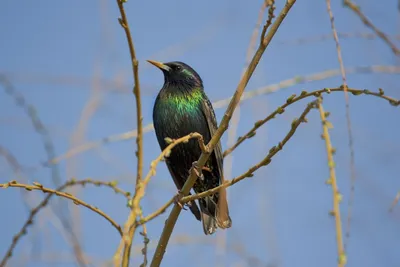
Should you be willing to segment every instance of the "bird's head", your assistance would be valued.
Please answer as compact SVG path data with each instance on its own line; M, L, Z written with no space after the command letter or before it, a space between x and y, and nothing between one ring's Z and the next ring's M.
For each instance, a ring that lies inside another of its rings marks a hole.
M163 71L164 76L165 84L171 85L201 87L203 86L201 78L195 70L186 64L182 62L175 61L173 62L163 63L151 60L146 60L150 63L154 65Z

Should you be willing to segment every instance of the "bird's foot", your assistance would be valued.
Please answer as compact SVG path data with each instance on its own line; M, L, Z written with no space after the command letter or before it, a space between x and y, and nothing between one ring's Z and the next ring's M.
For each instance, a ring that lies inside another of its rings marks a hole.
M178 192L175 196L174 199L175 204L177 204L181 209L186 210L185 206L181 203L181 199L185 196L183 194L179 189Z
M192 167L195 173L200 180L204 181L204 175L202 174L202 170L199 169L201 168L199 168L196 160L194 163L193 161ZM207 168L206 166L205 168Z

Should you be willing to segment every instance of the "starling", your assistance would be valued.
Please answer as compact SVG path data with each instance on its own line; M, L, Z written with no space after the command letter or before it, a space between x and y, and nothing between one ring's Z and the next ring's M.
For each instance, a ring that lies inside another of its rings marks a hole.
M152 64L159 68L164 73L164 84L156 99L153 111L153 121L156 134L161 150L165 149L168 145L166 138L176 139L197 131L203 136L206 145L217 129L216 117L211 103L205 93L200 76L189 66L181 62L174 62L164 63L148 60ZM230 228L231 224L225 192L218 192L212 195L199 199L200 211L195 201L188 205L197 220L202 221L204 233L207 235L215 232L217 228ZM196 139L192 139L188 142L179 144L173 148L166 161L169 171L178 190L182 188L188 176L193 163L198 160L202 152ZM223 156L220 142L217 144L202 171L202 175L197 180L193 187L195 193L200 193L220 185L223 177Z

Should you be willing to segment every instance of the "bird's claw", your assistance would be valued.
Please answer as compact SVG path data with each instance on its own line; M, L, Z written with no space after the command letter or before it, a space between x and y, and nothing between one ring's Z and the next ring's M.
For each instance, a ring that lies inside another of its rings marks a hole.
M195 161L194 163L193 161L192 167L195 173L200 180L204 181L204 176L202 172L198 166L197 161Z
M186 210L185 206L180 202L181 200L184 196L179 189L178 192L175 196L174 199L175 204L177 204L181 209Z

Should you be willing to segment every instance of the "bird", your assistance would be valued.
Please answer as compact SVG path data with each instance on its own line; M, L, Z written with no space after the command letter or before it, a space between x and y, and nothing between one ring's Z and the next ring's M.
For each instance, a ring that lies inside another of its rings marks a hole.
M164 150L169 144L168 140L182 137L194 132L201 134L206 145L218 128L214 110L210 101L205 93L202 79L194 69L185 63L178 61L163 63L152 60L146 60L161 70L164 76L164 83L156 98L153 110L153 122L155 131L160 148ZM211 235L219 228L223 229L231 227L232 223L229 213L225 190L211 195L198 199L200 210L195 201L188 203L189 208L197 220L202 221L203 230L206 235ZM191 167L199 158L202 152L197 140L193 139L186 143L181 143L174 147L169 155L164 159L179 193L189 176ZM223 182L223 156L220 142L218 142L205 165L202 169L202 173L195 183L193 189L195 193L200 193L218 186Z

